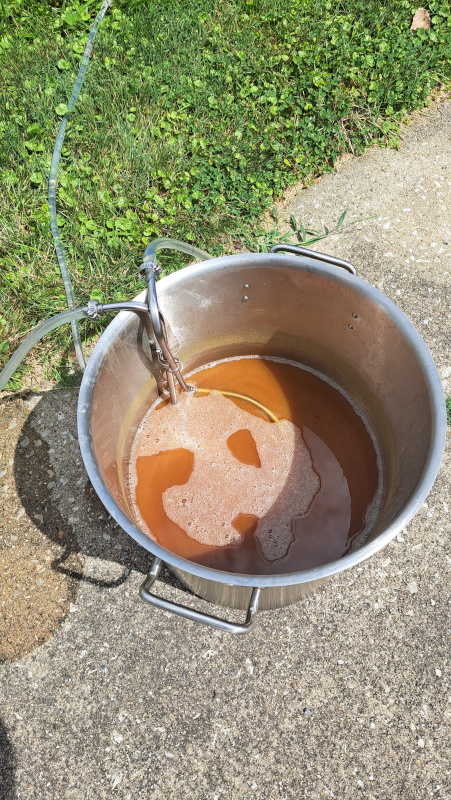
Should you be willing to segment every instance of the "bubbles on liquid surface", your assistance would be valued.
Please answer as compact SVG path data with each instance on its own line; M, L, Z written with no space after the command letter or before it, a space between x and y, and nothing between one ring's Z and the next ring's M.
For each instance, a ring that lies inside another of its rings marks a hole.
M163 493L163 507L168 517L198 543L218 547L241 543L245 535L237 529L237 519L245 515L258 519L254 534L264 557L269 561L281 559L286 555L293 540L292 521L295 516L306 513L320 488L320 480L313 466L310 452L298 427L288 420L272 423L250 414L215 390L202 398L182 393L176 406L166 405L155 415L149 415L138 438L133 460L180 448L194 452L194 466L188 481L182 485L174 485ZM236 457L228 440L240 431L249 433L254 443L260 467L256 465L255 453L251 452L250 463Z
M296 514L291 521L291 538L284 532L278 551L267 550L265 555L256 534L257 523L264 528L264 519L243 510L234 519L222 520L220 528L215 525L214 508L205 515L205 529L213 535L197 540L191 534L192 520L183 528L172 520L171 507L163 508L163 497L172 486L179 485L181 501L189 500L184 489L193 470L195 459L204 452L204 445L191 436L190 449L184 449L177 438L174 449L165 449L169 441L161 435L162 407L161 400L146 408L134 440L128 463L128 500L133 508L135 520L141 530L169 551L188 560L216 569L252 575L286 574L316 567L333 561L363 543L373 528L381 508L384 482L380 455L375 437L362 412L342 389L318 373L295 362L276 357L250 355L230 358L207 364L188 376L201 390L218 388L247 395L267 408L280 420L289 420L300 431L310 454L310 463L319 479L320 487L306 513ZM248 474L248 488L256 494L260 487L261 472L258 448L246 422L238 420L239 407L257 414L254 406L236 400L233 407L235 431L220 445L245 466L253 466ZM235 474L236 465L229 464L223 481L218 491L210 467L204 470L205 492L222 497L228 485L228 474ZM213 534L229 532L231 523L234 537L223 545L215 543ZM278 520L265 529L268 548L273 534L279 535ZM243 433L248 435L248 442L243 442ZM239 498L241 487L233 493ZM264 425L275 426L261 419Z

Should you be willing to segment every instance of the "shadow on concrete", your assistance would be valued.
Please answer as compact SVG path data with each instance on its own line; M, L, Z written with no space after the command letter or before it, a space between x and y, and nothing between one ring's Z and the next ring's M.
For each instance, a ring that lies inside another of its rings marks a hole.
M75 437L70 447L56 441L54 449L60 448L61 457L67 459L72 491L80 508L80 521L76 532L69 520L73 509L68 504L67 515L57 508L52 497L52 483L61 479L52 460L49 446L39 433L39 427L36 423L39 415L41 427L47 415L52 422L56 416L55 401L65 397L65 427L69 427L71 434L76 437L76 417L77 392L59 388L44 394L24 423L14 454L14 474L17 490L21 503L29 517L52 543L64 548L63 553L54 558L51 568L78 582L90 583L101 588L114 588L124 583L132 570L147 574L152 561L152 554L138 544L110 518L90 483L80 457L80 466L75 468L72 460L69 468L69 460L79 456L78 443ZM109 561L123 567L122 575L113 579L93 577L71 567L71 559L74 553ZM164 569L159 577L159 581L187 591L169 570ZM42 444L33 450L33 442L39 438ZM27 439L31 445L24 447L19 444ZM81 480L83 489L76 486Z
M4 723L0 719L0 800L13 800L16 798L15 785L15 769L16 763L14 751L11 741Z

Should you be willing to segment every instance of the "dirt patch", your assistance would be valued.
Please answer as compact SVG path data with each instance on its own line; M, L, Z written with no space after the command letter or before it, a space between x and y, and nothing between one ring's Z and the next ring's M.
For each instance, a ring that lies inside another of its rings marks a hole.
M1 495L0 516L0 572L2 576L0 587L0 661L21 657L49 639L68 613L75 598L78 584L77 577L82 571L83 561L72 530L49 501L54 473L49 467L48 446L26 422L35 398L29 399L23 396L6 398L0 403L2 422L0 429L0 491Z

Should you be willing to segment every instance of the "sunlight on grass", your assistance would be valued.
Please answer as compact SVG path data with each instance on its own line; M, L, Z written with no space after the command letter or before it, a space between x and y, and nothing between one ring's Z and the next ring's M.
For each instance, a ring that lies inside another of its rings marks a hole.
M58 176L58 222L78 303L90 298L117 300L132 296L143 287L136 273L145 244L152 238L168 235L191 242L216 255L232 251L238 242L248 249L268 249L278 238L277 228L268 233L257 222L288 186L331 169L341 152L357 152L377 141L396 144L399 122L408 111L424 105L433 87L451 80L450 5L431 0L432 29L411 34L409 27L415 6L405 0L384 3L350 0L345 4L316 0L232 0L222 5L212 0L114 3L101 25L81 97L69 123ZM32 325L65 307L65 297L49 231L46 183L56 131L72 89L89 29L100 3L4 2L0 6L0 236L0 360L5 361ZM162 257L169 270L183 266L185 258L174 253ZM60 348L69 344L68 331L53 334Z

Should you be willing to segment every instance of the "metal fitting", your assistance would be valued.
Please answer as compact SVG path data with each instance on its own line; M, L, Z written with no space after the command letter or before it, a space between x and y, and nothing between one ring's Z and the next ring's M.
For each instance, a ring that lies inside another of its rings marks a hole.
M102 305L98 301L94 299L90 299L87 304L87 309L85 313L90 319L94 320L98 319L102 312Z
M160 265L156 262L150 261L143 262L139 269L139 272L144 272L147 280L158 277L162 273L162 269Z
M172 368L167 360L161 351L158 351L157 357L159 362L166 372L169 372L175 374L179 373L180 367L180 363L177 358L173 357L173 361L175 362L175 366Z

